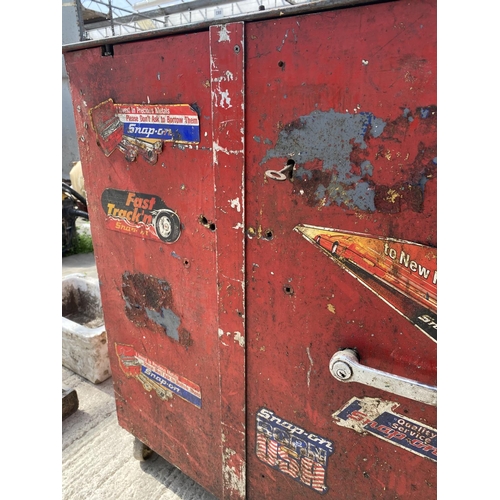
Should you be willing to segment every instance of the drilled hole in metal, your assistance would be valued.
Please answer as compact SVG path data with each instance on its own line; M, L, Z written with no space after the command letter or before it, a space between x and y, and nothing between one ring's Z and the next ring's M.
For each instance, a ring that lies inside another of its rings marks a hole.
M211 231L215 231L216 230L216 226L215 223L212 222L207 219L204 215L200 215L198 219L199 223L203 225L205 227L211 230Z
M289 295L293 295L294 291L293 288L287 285L283 287L284 292Z

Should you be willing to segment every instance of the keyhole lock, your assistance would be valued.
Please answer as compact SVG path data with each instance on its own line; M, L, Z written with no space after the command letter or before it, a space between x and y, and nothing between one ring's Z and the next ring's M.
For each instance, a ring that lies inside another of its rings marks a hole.
M335 378L341 381L345 381L349 379L352 375L352 371L349 365L346 363L342 361L338 361L334 363L334 364L331 372Z

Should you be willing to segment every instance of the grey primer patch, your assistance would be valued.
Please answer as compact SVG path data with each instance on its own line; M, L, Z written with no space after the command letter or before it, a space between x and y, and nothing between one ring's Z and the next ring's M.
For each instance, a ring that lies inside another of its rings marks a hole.
M329 181L318 186L316 196L327 196L326 206L334 202L338 205L344 203L347 207L370 211L375 211L375 195L371 183L361 176L352 171L352 163L350 157L355 145L362 150L368 148L365 139L367 133L376 138L382 134L386 123L371 113L363 112L355 114L339 113L332 110L325 112L316 110L287 125L280 133L276 146L268 151L266 155L260 163L261 165L273 158L293 158L299 165L316 160L322 161L322 172L331 173L328 177ZM365 163L362 168L362 174L371 176L373 166ZM300 167L297 174L301 172Z
M165 328L165 331L167 335L177 341L179 341L179 334L180 318L169 309L162 308L160 313L154 310L146 309L146 313L149 318L156 323Z
M361 170L361 172L363 175L367 175L372 176L373 174L373 165L367 160L365 161L363 161L360 166Z
M431 111L427 108L421 108L420 112L423 119L425 119L429 116L430 112Z

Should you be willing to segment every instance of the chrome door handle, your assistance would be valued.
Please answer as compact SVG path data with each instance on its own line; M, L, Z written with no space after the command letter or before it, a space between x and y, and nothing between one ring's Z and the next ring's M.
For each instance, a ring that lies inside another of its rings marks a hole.
M375 369L366 366L359 363L357 353L352 349L346 349L337 352L332 356L329 366L331 374L338 380L342 382L356 382L401 396L433 406L437 406L437 387L424 384L414 380L409 379Z

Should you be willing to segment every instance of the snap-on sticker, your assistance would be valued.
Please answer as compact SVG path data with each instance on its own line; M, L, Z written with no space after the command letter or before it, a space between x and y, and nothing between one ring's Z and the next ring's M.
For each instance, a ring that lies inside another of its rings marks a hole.
M188 402L199 408L202 408L201 394L201 390L198 385L183 377L178 375L148 359L140 354L131 346L120 344L115 344L116 351L119 361L120 366L127 377L134 377L142 384L145 390L149 392L154 390L159 397L163 400L172 399L174 395L178 396Z
M294 229L329 257L339 266L369 289L433 340L437 342L437 248L423 245L418 243L390 238L385 238L303 224L299 224Z
M133 191L126 191L108 188L101 194L101 205L106 216L105 222L106 228L123 233L147 239L159 240L165 243L173 243L179 239L181 232L181 222L175 211L167 206L159 196L153 194L141 193Z
M326 493L328 489L325 480L328 458L334 451L333 443L329 440L309 432L294 424L278 417L271 411L265 408L261 408L256 415L256 454L260 460L273 468L289 476L296 481L322 494Z
M163 142L171 142L189 144L200 143L200 128L198 114L189 104L115 104L111 98L90 109L91 122L96 135L98 145L107 157L117 148L124 154L127 161L134 161L139 155L151 164L155 164L163 146Z
M407 450L415 454L437 462L437 430L421 423L393 412L399 405L395 403L374 398L358 398L354 397L342 408L333 414L334 421L340 426L349 428L361 434L370 434Z

